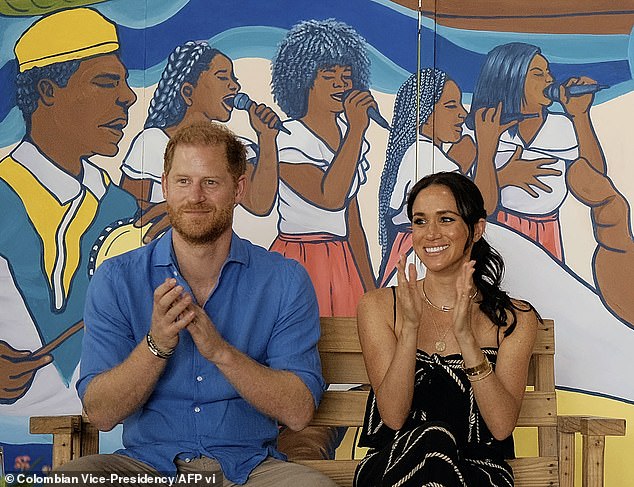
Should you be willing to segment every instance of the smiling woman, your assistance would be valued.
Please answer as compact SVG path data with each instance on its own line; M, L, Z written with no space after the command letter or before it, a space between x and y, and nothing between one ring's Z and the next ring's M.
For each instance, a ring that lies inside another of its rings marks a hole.
M504 267L503 259L483 238L486 214L483 198L476 185L466 177L453 171L427 175L413 186L407 204L407 213L411 220L414 250L427 269L425 279L419 280L413 263L406 272L405 257L398 263L398 287L379 289L365 295L359 306L358 323L359 337L372 390L367 403L363 431L358 445L371 448L355 472L354 486L383 485L472 485L513 486L513 473L505 459L513 456L513 433L527 380L528 366L536 334L538 315L530 304L512 299L500 288Z
M379 241L382 246L383 256L379 273L381 286L396 283L397 263L401 255L406 255L409 262L415 262L412 247L410 221L406 213L406 200L411 187L418 178L439 171L461 172L473 178L484 194L486 211L491 211L497 204L497 186L492 157L500 129L500 113L481 112L478 122L477 151L474 139L461 133L467 113L461 101L462 93L458 85L443 71L433 68L425 68L409 77L397 93L394 109L393 129L390 134L379 192ZM479 163L472 169L477 154Z

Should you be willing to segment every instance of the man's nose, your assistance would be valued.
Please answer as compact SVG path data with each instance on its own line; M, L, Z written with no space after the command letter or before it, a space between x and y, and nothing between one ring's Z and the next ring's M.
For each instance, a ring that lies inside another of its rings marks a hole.
M205 194L200 184L192 184L188 195L189 199L196 202L204 201L205 197Z

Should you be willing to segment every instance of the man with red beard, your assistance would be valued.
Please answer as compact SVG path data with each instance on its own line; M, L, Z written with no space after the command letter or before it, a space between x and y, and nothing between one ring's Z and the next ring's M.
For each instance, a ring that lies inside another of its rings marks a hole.
M320 334L316 296L305 269L296 262L251 244L232 233L233 210L245 195L245 146L224 126L211 122L200 122L178 130L166 148L162 185L172 229L150 244L104 262L95 273L88 290L85 315L86 333L83 344L81 372L77 388L89 419L101 430L109 430L122 421L124 448L113 454L84 457L65 465L63 471L147 473L151 475L211 471L223 474L229 481L250 486L335 486L331 480L310 468L286 462L276 448L279 422L297 431L309 424L324 388L316 345Z

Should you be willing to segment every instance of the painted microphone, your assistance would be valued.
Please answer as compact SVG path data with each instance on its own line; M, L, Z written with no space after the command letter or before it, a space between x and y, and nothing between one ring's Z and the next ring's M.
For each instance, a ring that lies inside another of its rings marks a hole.
M502 114L500 120L500 124L503 125L513 122L520 122L526 119L536 118L540 115L536 113L522 113L510 112L512 113Z
M386 130L391 131L391 127L385 118L381 115L379 111L373 107L368 107L367 111L369 118L374 121L380 126ZM342 98L342 103L352 91L353 90L348 90L343 93Z
M235 109L248 111L253 104L254 103L249 97L246 93L237 93L233 98L228 100L228 104L231 104ZM291 136L291 132L286 128L285 128L280 120L275 123L274 128L287 134Z
M582 96L588 94L593 94L601 90L609 88L609 85L605 85L594 83L592 84L586 84L574 85L564 88L566 96L573 97ZM546 88L544 91L544 95L551 100L557 102L561 102L560 93L561 84L554 83Z

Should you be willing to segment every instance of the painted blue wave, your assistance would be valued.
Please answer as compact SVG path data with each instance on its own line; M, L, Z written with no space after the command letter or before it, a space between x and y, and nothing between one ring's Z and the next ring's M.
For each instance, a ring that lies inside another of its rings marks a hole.
M145 2L130 2L126 0L112 0L95 7L119 25L122 60L130 71L130 84L140 88L156 83L169 53L175 45L194 39L208 40L232 58L253 57L272 58L279 42L289 28L302 19L321 19L334 17L352 25L369 42L372 64L372 88L385 93L395 93L405 78L416 69L417 20L415 12L382 0L321 0L317 2L298 2L294 0L277 0L274 4L257 0L153 0L150 16L145 20ZM620 88L603 92L596 98L598 103L619 95L633 78L628 58L634 63L634 43L630 35L601 36L525 34L464 31L437 26L435 37L433 21L424 18L422 66L436 66L448 72L469 99L486 52L495 45L518 40L539 45L551 63L551 69L556 78L561 80L582 74L605 84ZM1 59L6 59L0 68L0 86L4 88L0 100L0 147L12 143L19 130L8 130L8 125L15 123L16 116L8 116L15 106L14 82L16 70L12 55L13 44L20 34L33 20L0 18L0 26L3 33Z

